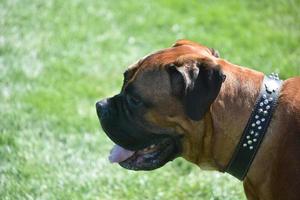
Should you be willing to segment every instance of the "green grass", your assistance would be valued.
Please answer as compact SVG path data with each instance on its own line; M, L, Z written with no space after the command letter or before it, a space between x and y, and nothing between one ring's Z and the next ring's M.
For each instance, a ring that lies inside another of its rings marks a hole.
M266 73L279 72L283 78L300 74L300 1L284 0L236 1L232 0L222 1L207 0L203 1L167 0L148 1L134 0L121 1L47 0L0 0L0 7L0 199L134 199L224 199L237 200L244 199L242 184L230 176L214 172L206 172L182 159L178 159L162 168L152 172L134 172L125 170L118 166L109 164L107 157L112 144L100 129L93 104L99 99L117 93L120 89L122 78L121 74L128 65L151 51L170 46L176 39L187 38L218 49L223 57L237 64L251 67Z

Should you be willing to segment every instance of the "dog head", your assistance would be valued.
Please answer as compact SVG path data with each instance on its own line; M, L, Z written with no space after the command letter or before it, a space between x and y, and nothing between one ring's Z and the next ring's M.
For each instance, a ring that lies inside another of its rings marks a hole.
M187 153L185 149L193 139L188 127L192 127L201 122L205 115L209 110L212 103L219 93L224 77L220 68L214 60L219 56L214 50L193 42L185 40L179 40L172 47L154 53L145 57L130 67L124 74L124 82L120 93L111 98L105 99L96 103L97 113L103 129L108 136L116 145L111 152L110 161L117 162L122 166L128 169L139 170L151 170L162 166L169 161L179 156L183 156Z

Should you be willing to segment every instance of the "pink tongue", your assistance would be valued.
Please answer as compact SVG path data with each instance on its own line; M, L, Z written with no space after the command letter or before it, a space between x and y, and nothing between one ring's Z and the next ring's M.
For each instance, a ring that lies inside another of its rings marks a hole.
M116 162L118 163L123 161L127 159L132 156L135 152L133 151L127 150L123 148L118 145L115 145L111 151L110 153L109 160L112 163Z

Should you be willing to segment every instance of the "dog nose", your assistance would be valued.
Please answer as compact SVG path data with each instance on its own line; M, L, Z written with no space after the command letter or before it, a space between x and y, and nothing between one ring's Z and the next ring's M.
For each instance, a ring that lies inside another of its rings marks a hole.
M107 114L108 110L108 101L107 99L103 99L103 100L97 102L96 105L96 109L98 117L101 118L105 116Z

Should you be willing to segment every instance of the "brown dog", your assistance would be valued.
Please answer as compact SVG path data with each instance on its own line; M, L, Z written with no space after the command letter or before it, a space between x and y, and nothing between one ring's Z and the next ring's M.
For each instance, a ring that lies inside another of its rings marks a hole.
M124 74L124 83L121 93L111 98L100 101L96 104L97 112L103 128L107 135L117 144L112 151L110 157L111 162L117 162L122 166L128 169L139 170L151 170L162 166L169 161L180 156L204 169L215 170L224 172L232 156L251 113L262 84L264 74L254 70L232 64L220 58L216 51L191 41L180 40L170 48L165 49L152 54L142 59L128 69ZM281 89L277 107L263 141L244 180L245 193L248 199L300 199L300 77L288 79L284 81Z

